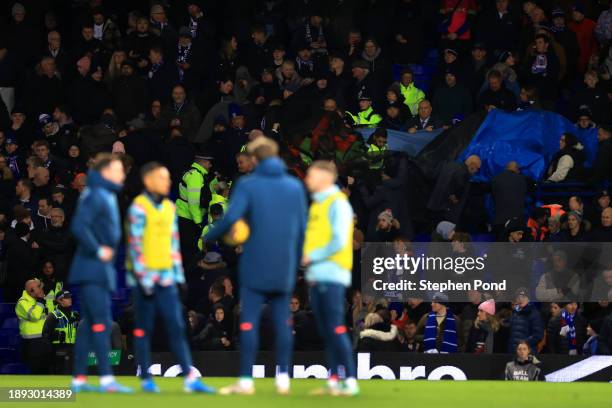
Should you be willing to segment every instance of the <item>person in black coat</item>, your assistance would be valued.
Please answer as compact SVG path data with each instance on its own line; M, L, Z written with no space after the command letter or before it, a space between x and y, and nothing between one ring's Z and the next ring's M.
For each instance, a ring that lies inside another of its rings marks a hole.
M379 214L388 209L390 209L395 219L399 221L399 232L401 236L411 240L414 233L407 198L409 195L410 176L408 167L409 163L406 157L396 154L385 159L385 169L382 183L370 194L366 186L362 184L359 187L359 191L365 204L369 211L370 215L367 228L367 239L371 241L376 239L376 228L378 221Z
M478 21L475 32L477 41L482 41L486 42L488 50L491 54L495 54L500 51L505 50L516 50L517 46L516 42L519 36L520 24L519 16L514 10L509 7L509 0L499 0L495 2L495 7L491 7L480 15Z
M427 209L431 211L435 221L445 220L450 221L456 224L460 218L466 203L468 197L470 176L478 172L481 166L481 161L478 156L472 155L467 158L464 163L458 163L453 161L445 163L441 170L427 205Z
M111 92L114 109L120 123L124 123L133 119L146 112L148 105L147 85L144 79L135 74L135 67L133 61L127 60L122 63L120 74L111 84Z
M205 70L207 60L201 43L192 40L189 27L181 27L179 31L178 43L173 45L174 55L174 60L178 68L180 83L184 85L188 91L197 91L201 88L202 74Z
M466 86L472 95L476 95L485 79L485 75L488 69L487 56L487 52L485 44L481 42L477 42L472 46L471 57L464 62L463 67L463 81Z
M513 161L507 164L505 170L493 178L491 182L492 195L495 206L495 214L493 224L494 231L499 235L503 233L504 225L507 221L513 218L524 218L525 200L528 188L526 177L520 174L520 169L517 162Z
M383 104L383 95L380 87L376 79L370 72L370 67L367 61L362 60L358 60L352 63L352 70L353 82L347 90L346 98L346 110L350 112L359 112L359 101L362 95L368 95L372 98L373 106L375 110Z
M421 5L419 1L413 0L401 0L397 6L392 25L394 40L391 45L391 54L394 62L400 64L406 64L419 62L423 53L423 38Z
M152 129L165 134L173 127L180 127L182 133L188 140L192 140L199 128L201 123L201 117L198 109L193 102L187 100L187 92L183 85L178 84L173 87L171 96L172 100L164 106L158 118L151 126Z
M35 239L40 248L40 254L42 258L53 262L55 269L55 276L63 282L67 277L68 270L75 247L73 236L67 229L65 225L65 212L60 208L53 208L50 212L51 225L43 232L36 234Z
M609 159L612 157L612 125L601 125L598 130L598 145L597 154L592 168L592 172L589 181L595 184L612 180L612 160Z
M578 306L576 302L569 302L564 307L561 314L551 319L547 326L547 346L550 353L557 354L582 354L583 350L583 346L587 339L587 321L581 314L577 312ZM572 336L571 332L572 326L575 332Z
M175 85L179 83L179 73L177 68L173 61L165 58L163 49L157 46L150 49L149 54L149 59L147 75L147 83L149 95L152 100L158 100L163 104L169 102L172 89Z
M529 296L525 288L520 288L517 290L516 305L513 310L509 321L510 333L508 344L507 352L510 353L515 350L520 341L527 341L532 350L536 350L539 342L543 337L544 333L544 329L541 316L538 310L529 301Z
M10 302L16 302L21 295L25 282L36 274L37 254L30 239L30 229L29 225L22 223L17 223L14 229L14 235L10 237L10 243L7 243L6 257L7 267L7 277L5 287L4 300Z
M182 134L179 128L173 128L170 132L170 137L164 144L162 154L162 163L169 169L172 179L172 193L176 196L178 193L178 188L183 175L190 167L193 162L195 154L195 150L194 145L190 143Z
M81 125L90 125L96 123L99 119L104 109L111 107L112 99L103 81L103 71L101 67L92 65L90 70L87 70L79 68L79 74L70 87L70 99L75 121Z
M37 118L40 113L51 113L54 107L64 102L64 83L57 73L54 59L49 57L43 57L39 65L36 70L36 75L27 82L20 105L24 106L29 117L33 118Z
M517 103L515 94L503 86L503 76L498 70L491 70L488 75L487 79L488 81L488 88L482 92L478 98L477 106L488 111L495 109L501 109L510 112L515 111Z
M558 80L560 69L560 65L559 60L552 48L549 37L545 34L538 34L535 38L535 51L532 56L527 59L525 78L528 82L536 87L544 109L551 109L558 94Z

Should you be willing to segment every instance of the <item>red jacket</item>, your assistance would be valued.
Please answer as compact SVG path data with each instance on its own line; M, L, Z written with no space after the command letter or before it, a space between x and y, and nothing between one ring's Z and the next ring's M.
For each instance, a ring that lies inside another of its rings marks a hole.
M594 31L596 24L592 19L585 18L580 22L571 21L569 24L569 28L576 33L580 51L578 65L580 72L584 72L592 55L597 53L597 43L594 35Z

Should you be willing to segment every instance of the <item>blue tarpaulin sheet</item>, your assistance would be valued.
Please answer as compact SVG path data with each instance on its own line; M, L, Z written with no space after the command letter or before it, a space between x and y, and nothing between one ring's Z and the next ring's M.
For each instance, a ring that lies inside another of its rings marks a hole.
M412 156L416 156L421 150L441 133L444 129L438 129L431 132L421 131L414 133L401 132L387 129L388 139L388 149L394 151L398 151L407 153ZM366 142L370 136L376 129L374 128L364 128L359 130Z
M559 149L559 140L563 132L573 132L584 147L587 157L586 166L591 166L597 151L597 129L579 129L567 119L553 112L539 111L528 111L508 113L498 110L493 110L487 116L470 143L458 159L462 161L470 155L477 154L482 160L482 166L480 172L474 176L474 181L488 181L503 170L509 161L518 161L522 173L535 180L540 180L544 175L551 158Z

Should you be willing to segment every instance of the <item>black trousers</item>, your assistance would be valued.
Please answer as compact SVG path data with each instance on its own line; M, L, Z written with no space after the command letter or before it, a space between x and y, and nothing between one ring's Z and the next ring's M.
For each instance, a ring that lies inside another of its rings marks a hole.
M185 270L193 268L198 259L199 250L197 246L198 239L200 238L201 231L198 225L197 225L192 221L182 217L178 217L178 221L180 240L180 244L183 261L183 265Z
M31 374L51 374L54 368L54 352L47 339L42 338L27 339L23 339L22 343L23 349L23 355L24 361L28 366L30 368Z

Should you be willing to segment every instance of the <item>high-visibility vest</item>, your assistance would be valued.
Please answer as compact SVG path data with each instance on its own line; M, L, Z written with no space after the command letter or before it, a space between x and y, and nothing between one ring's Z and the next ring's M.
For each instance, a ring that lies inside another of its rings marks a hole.
M210 208L215 204L221 204L222 207L224 212L225 213L227 209L229 199L221 195L214 193L212 195L211 201L209 202L208 211L208 223L212 223L212 217L210 214Z
M337 200L343 200L347 201L346 195L339 191L332 194L320 202L313 201L310 207L309 212L304 244L304 253L308 254L316 249L324 247L331 242L333 235L332 225L329 216L329 211L332 204ZM335 263L342 268L349 271L352 269L353 255L353 246L352 239L347 239L345 245L337 252L329 257L328 260ZM352 237L354 226L350 225L349 230L344 232Z
M55 299L56 294L63 289L63 282L56 282L54 288L49 291L45 296L45 303L49 312L53 312L56 308Z
M144 264L147 269L155 270L168 269L173 266L172 255L172 237L175 213L173 203L167 199L162 200L161 204L158 209L149 198L142 194L135 198L134 202L145 210L145 221L142 244L144 260Z
M412 82L407 86L403 85L400 81L400 91L404 98L404 104L408 106L412 115L416 115L418 112L418 105L421 101L425 99L425 95L423 91L418 88Z
M75 344L76 338L76 327L78 323L76 320L76 313L71 310L70 317L66 316L59 307L52 312L57 321L54 332L53 337L52 344Z
M353 119L355 126L375 127L382 121L382 117L380 115L376 114L372 107L371 107L354 115L350 112L347 111L347 114Z
M21 297L16 304L15 311L19 321L19 330L20 334L23 339L41 338L45 321L47 314L44 304L35 299L24 290Z
M384 154L388 146L379 147L374 144L370 144L368 148L368 155L371 159L371 163L369 167L371 169L378 169L382 168L384 160Z
M210 191L207 182L208 171L203 167L197 163L193 163L191 167L183 176L179 186L179 197L176 203L176 210L179 217L193 221L196 224L201 224L203 220L210 197Z

